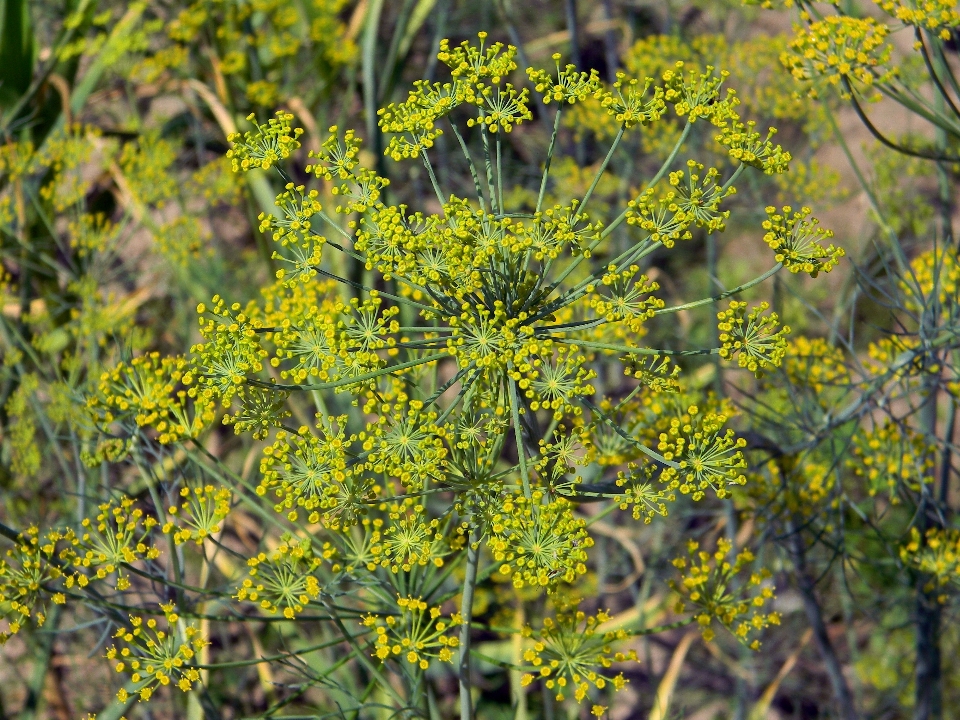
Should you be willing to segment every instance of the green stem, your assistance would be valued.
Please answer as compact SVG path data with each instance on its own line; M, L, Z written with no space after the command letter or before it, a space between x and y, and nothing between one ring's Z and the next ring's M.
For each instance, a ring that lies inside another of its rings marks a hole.
M503 178L502 155L502 132L497 132L496 137L497 188L499 213L501 214L505 212L503 197Z
M625 132L626 126L622 124L617 134L590 186L577 208L577 214L574 219L573 223L574 225L587 205L612 158Z
M726 192L733 184L739 176L744 170L746 166L742 161L737 168L728 180L724 184L720 189L721 196L725 196Z
M306 390L324 390L347 386L409 368L443 359L449 357L449 353L438 353L421 358L390 366L377 371L370 372L351 377L325 383L305 384L276 384L254 379L247 379L248 383L256 386L277 389Z
M513 366L510 362L507 380L511 408L511 413L517 447L518 461L521 473L521 478L524 496L529 500L532 498L530 483L529 471L526 463L526 459L519 413L519 402L516 384L510 376L513 371Z
M470 664L470 627L472 616L472 608L476 583L480 552L480 538L476 531L472 531L468 537L467 562L460 612L462 621L460 629L459 646L460 659L459 668L460 720L472 720L473 714L471 691Z
M674 350L631 346L583 340L572 338L566 338L554 337L554 341L586 348L604 350L632 355L680 356L685 357L719 354L719 348L674 351Z
M666 466L676 469L681 469L680 464L667 459L626 433L625 431L588 399L583 398L583 403L594 413L601 418L618 434L623 438L634 445L649 457Z
M552 161L562 113L562 108L558 107L555 117L551 139L549 144L537 202L536 209L536 214L541 211L543 202L545 195L550 166Z
M235 661L202 665L195 665L197 669L219 670L231 668L246 667L282 660L307 654L323 649L337 645L343 642L344 638L336 638L333 640L329 640L319 644L313 645L290 652L268 656L263 656L254 660ZM370 630L365 630L357 634L349 637L356 638L369 634Z
M342 636L351 646L358 660L378 683L387 695L402 708L406 707L407 703L373 664L368 657L366 652L360 647L355 638L345 627L334 609L325 598L321 602L327 610Z
M489 132L486 125L483 121L483 115L481 111L480 133L484 155L485 172L487 183L488 194L491 199L491 210L495 215L502 211L498 204L494 183L494 176L492 164L492 159L489 144Z
M740 293L762 282L775 274L783 267L783 263L779 263L763 274L754 279L735 288L721 293L715 296L672 307L658 309L654 311L654 315L661 315L690 309L717 302L726 298Z
M897 234L884 217L877 199L858 166L832 113L829 109L825 107L825 113L834 135L866 196L881 228L888 236L901 272L906 274L909 264L904 254Z
M481 211L486 214L486 206L477 170L465 141L459 132L455 124L451 120L450 126L459 143L462 152L467 162L470 173L474 183Z
M652 180L648 182L645 188L640 194L656 186L669 169L687 138L692 128L692 122L688 120L680 137L668 157ZM626 219L628 210L624 210L610 225L605 228L596 242L597 244L604 239ZM636 199L639 199L639 194Z
M421 149L421 156L425 167L428 173L429 177L442 211L446 201L445 200L442 192L426 151L425 149Z
M587 251L576 257L553 283L554 287L558 287L593 251L620 225L624 222L629 211L629 206L608 226L604 229L593 243L588 247ZM648 182L644 189L636 199L645 192L658 184L675 159L692 128L692 123L688 120L683 132L668 157L652 180ZM585 282L590 282L596 278L593 274Z

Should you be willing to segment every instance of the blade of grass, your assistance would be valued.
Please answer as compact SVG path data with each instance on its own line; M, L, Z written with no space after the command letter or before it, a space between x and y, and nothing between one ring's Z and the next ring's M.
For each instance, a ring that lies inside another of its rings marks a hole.
M808 628L802 637L799 646L786 660L775 677L761 695L751 710L749 720L764 720L775 695L783 681L796 664L802 651L812 637L812 629Z
M400 48L411 18L415 0L404 0L398 15L385 61L381 65L381 74L377 89L377 98L380 105L387 101L392 93L396 80L396 71L398 62L402 57Z
M670 661L666 672L658 686L653 705L648 720L665 720L668 714L672 694L687 654L692 643L700 631L692 630L683 636L675 649Z
M398 58L405 58L408 54L414 38L434 9L438 0L419 0L411 15L399 47ZM431 48L432 53L436 48Z
M74 116L79 115L90 95L99 83L108 67L112 66L125 52L124 45L129 35L141 27L141 18L147 7L146 2L134 2L129 5L126 11L113 28L106 42L72 92L70 110ZM65 125L65 116L61 114L54 126L51 134Z
M29 9L29 0L0 0L0 65L3 69L3 77L0 83L0 105L7 106L17 101L29 88L33 73L35 41Z
M379 127L377 123L376 53L379 23L385 0L371 0L368 7L365 22L362 46L362 68L363 94L367 140L373 153L379 160L382 151L381 147Z

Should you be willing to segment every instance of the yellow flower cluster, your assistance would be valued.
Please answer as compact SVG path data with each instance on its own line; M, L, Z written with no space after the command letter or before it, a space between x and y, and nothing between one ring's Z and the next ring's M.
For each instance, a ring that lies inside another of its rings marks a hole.
M97 128L74 124L52 135L44 144L42 148L32 160L33 169L50 168L52 178L39 190L40 197L47 201L56 212L61 212L74 205L83 198L87 190L89 181L84 177L85 171L89 172L101 134ZM103 157L98 164L103 164Z
M232 172L232 161L228 158L221 156L201 167L192 174L187 185L187 193L194 197L202 197L212 205L236 206L242 197L242 186L238 181L236 174Z
M727 148L729 156L734 160L759 169L768 175L781 175L787 171L792 158L790 153L771 141L777 130L772 127L768 129L767 136L762 136L755 128L757 124L753 121L744 122L734 117L715 138L718 144Z
M383 361L376 351L392 348L396 341L389 332L397 325L393 319L395 308L380 314L381 300L375 294L361 302L345 303L334 294L335 283L301 282L292 285L282 280L277 286L267 288L263 293L267 301L264 313L264 324L272 323L271 329L263 332L263 338L275 346L269 364L280 369L280 378L300 383L309 380L332 382L348 377L362 375L381 366Z
M229 515L232 493L228 488L209 485L199 485L192 487L183 487L179 493L183 501L179 506L173 505L168 508L169 520L162 526L162 533L172 534L175 544L179 545L192 540L196 545L202 545L205 539L220 532L221 528L220 523Z
M482 80L488 80L497 85L501 78L508 75L517 68L515 59L517 49L498 42L486 47L487 32L481 32L477 34L480 42L477 47L464 40L459 46L451 48L447 39L441 40L437 58L449 67L454 78L469 84L474 84Z
M785 371L792 384L799 386L810 387L818 396L822 396L825 391L832 388L843 388L850 380L850 376L843 353L839 348L830 345L823 338L810 338L801 335L788 343L783 365Z
M38 628L44 624L46 617L45 605L48 599L58 605L66 602L63 593L50 591L50 584L64 576L60 566L71 557L76 540L72 532L49 531L42 538L37 527L32 526L18 536L13 548L6 550L6 560L0 560L0 620L6 621L6 627L0 628L0 645L5 644L11 636L17 634L31 617ZM58 551L57 546L62 540L67 545Z
M624 376L633 377L642 384L653 391L673 393L679 392L680 386L678 378L680 371L680 367L672 363L669 357L663 357L658 354L631 357L624 370Z
M902 562L931 577L925 589L932 591L950 583L960 584L960 530L945 528L930 528L922 535L914 526L910 531L910 540L899 549ZM947 593L942 593L937 597L941 603L945 603L948 597Z
M578 703L583 702L592 687L602 691L609 685L616 691L622 690L628 681L621 672L616 674L611 670L613 663L637 662L636 650L613 652L612 643L626 640L628 636L625 630L603 631L603 624L612 619L603 610L591 617L581 611L560 613L557 619L545 618L541 630L535 633L528 625L523 628L523 637L530 638L534 644L524 652L523 659L537 668L537 676L527 672L521 678L521 685L528 686L538 677L542 679L546 688L554 692L556 701L563 701L570 690Z
M861 93L879 83L885 82L893 76L894 70L885 66L889 62L892 48L887 42L888 27L871 18L856 18L838 15L827 15L824 19L813 22L806 28L796 28L796 35L788 50L781 55L781 61L796 79L809 84L809 93L815 97L818 93L818 85L838 86L845 83L839 90L845 96L855 90Z
M389 521L382 532L379 544L373 546L370 551L380 566L390 569L395 574L401 571L410 572L414 566L424 567L429 564L440 568L443 564L443 558L449 551L444 539L440 520L436 518L428 518L423 505L417 503L414 498L407 497L401 502L391 504L385 508L388 513Z
M920 338L912 334L892 334L869 344L867 350L869 360L867 364L873 373L887 375L891 381L898 380L913 383L919 382L922 376L923 358L918 351L921 346Z
M589 382L597 375L587 364L589 359L576 344L554 346L550 340L545 340L541 345L528 348L531 355L528 360L520 365L519 371L511 375L517 382L519 388L530 401L530 410L535 411L539 410L552 411L555 420L559 422L565 415L580 416L583 408L573 405L577 398L593 395L596 389Z
M707 65L703 73L696 68L687 68L683 61L678 61L673 68L663 73L665 99L674 106L674 112L680 117L688 117L692 122L701 117L716 122L717 113L732 112L729 103L724 103L720 93L722 84L730 74L725 70L715 75L715 66Z
M677 467L669 466L663 470L661 480L670 491L678 490L685 495L690 494L694 500L701 500L710 487L721 499L730 495L730 486L746 484L746 478L742 471L747 465L741 449L746 446L746 441L736 437L733 430L722 430L728 418L724 415L702 410L693 404L683 413L670 419L669 429L659 435L657 449L667 461L676 463Z
M119 235L119 227L113 223L101 213L93 214L84 213L69 222L68 228L70 247L76 249L80 257L109 252L115 246Z
M765 301L752 309L747 316L747 302L731 301L729 308L717 314L718 321L719 339L722 344L719 353L724 360L732 360L735 356L740 367L748 369L759 378L771 367L779 367L787 350L786 336L790 331L789 326L783 326L778 330L778 314L762 315L770 307Z
M247 560L249 577L244 579L235 597L241 601L258 602L260 608L272 614L282 614L285 619L294 619L310 601L318 598L321 591L319 580L313 573L322 562L313 553L309 540L303 539L298 541L286 535L279 546L269 554L263 552Z
M647 93L654 81L647 77L643 82L636 78L627 78L626 74L618 71L610 93L602 96L601 104L614 119L625 128L629 129L637 125L647 125L660 119L665 111L664 92L662 87L656 85L651 96L647 98Z
M87 405L97 422L106 429L115 423L133 423L133 428L151 428L156 431L159 442L169 444L184 438L195 437L213 421L214 407L194 388L194 374L188 361L182 357L161 357L159 353L153 352L119 364L102 374L96 392L88 398Z
M552 76L548 71L532 68L527 68L527 74L536 91L542 95L544 103L573 104L577 102L583 102L586 98L595 94L600 90L599 74L595 69L588 72L578 71L575 65L567 64L562 70L560 66L561 54L555 53L552 57L556 65L556 76Z
M936 210L929 196L923 189L925 183L930 182L935 174L935 169L928 159L907 155L878 144L868 150L868 157L872 166L872 187L877 202L883 213L882 219L871 208L871 215L874 222L881 226L885 223L901 238L910 237L921 238L929 235L933 230L933 224L936 217ZM904 133L897 142L904 147L923 147L927 140Z
M153 238L158 252L174 267L185 269L202 256L212 254L207 246L210 236L210 231L195 217L182 215L157 228Z
M909 279L901 278L899 284L906 301L906 307L914 313L921 314L924 310L924 306L930 303L933 293L937 292L937 299L942 306L951 306L958 303L960 284L960 261L957 250L950 246L930 250L921 253L910 262L911 272Z
M152 560L160 556L159 549L149 544L150 531L158 524L156 518L144 515L143 510L134 506L134 499L126 496L117 504L106 503L101 504L94 523L89 517L82 520L82 532L76 544L77 550L70 563L77 570L66 579L66 587L85 587L93 580L101 580L116 572L116 590L121 591L130 588L130 578L124 571L124 565L131 565L141 559Z
M310 523L321 522L332 529L348 528L356 524L367 511L367 502L371 500L374 490L372 482L362 475L362 464L348 464L347 452L356 439L355 435L345 436L346 417L342 416L318 422L319 437L303 426L296 435L281 429L277 434L274 443L266 448L261 463L262 478L256 493L264 496L272 489L278 501L274 509L278 512L298 506L308 512Z
M788 512L795 517L805 517L815 521L821 518L825 507L824 501L833 495L837 477L836 468L829 463L820 461L814 454L801 455L785 455L767 463L757 472L750 474L746 493L759 504L775 513Z
M317 189L305 193L305 187L288 183L284 191L276 197L275 204L280 216L264 213L259 214L260 232L272 234L272 239L280 245L284 252L274 251L271 257L291 267L277 270L276 277L290 284L305 283L315 276L321 260L322 248L327 239L312 230L312 218L322 211Z
M40 382L35 373L22 375L19 387L11 394L4 407L8 417L13 420L11 429L8 435L11 453L10 468L17 476L26 477L35 476L40 470L42 459L37 442L37 422L33 405Z
M353 176L353 172L359 163L358 156L360 149L361 141L350 128L346 131L342 139L338 136L338 128L335 124L328 129L329 136L323 143L319 151L309 151L308 157L318 162L305 166L305 172L330 181L335 179L345 180Z
M768 217L761 225L765 231L764 240L775 253L775 259L786 267L792 273L804 272L815 278L821 272L829 272L839 263L839 259L845 255L845 251L831 244L825 248L820 242L833 237L832 231L819 227L819 221L815 218L807 219L811 212L810 208L802 207L799 211L795 211L789 206L784 206L781 213L776 207L770 206L765 209Z
M869 430L862 430L853 437L853 457L847 463L855 473L866 480L869 495L873 496L882 491L888 492L891 503L900 504L904 490L918 491L924 484L933 480L930 473L935 463L935 446L927 442L922 435L892 420Z
M140 701L148 701L156 689L173 683L183 692L189 692L195 683L200 680L200 673L191 663L195 656L208 642L194 625L183 625L172 603L161 605L167 625L167 630L160 629L157 619L130 615L130 628L121 627L113 637L126 643L119 648L115 645L107 650L106 657L115 663L114 668L118 673L129 672L131 681L137 685L136 692ZM116 695L121 702L127 701L129 695L124 687Z
M228 404L248 375L253 375L263 370L263 360L267 354L260 344L256 333L260 326L258 309L254 303L250 303L245 311L238 302L228 306L220 295L214 295L210 309L203 303L198 305L200 333L206 341L191 348L194 359L194 366L202 368L202 372L189 375L191 382L195 379L201 392L193 391L195 396L210 400L219 397L224 405Z
M299 128L291 130L292 114L278 110L275 118L270 118L266 124L261 125L251 113L246 119L255 125L256 131L248 131L242 134L233 132L227 139L232 145L226 156L231 159L234 172L246 171L257 168L266 170L287 158L301 145L298 139L303 131Z
M265 440L272 430L283 426L283 421L291 414L285 407L289 395L289 391L249 385L242 385L238 391L239 407L223 415L223 425L233 425L236 435L249 431L256 440Z
M431 607L419 597L399 597L396 602L400 613L381 616L373 614L365 616L362 621L365 627L374 629L376 636L372 655L382 661L402 656L409 664L422 671L428 669L431 661L453 662L453 649L459 646L458 636L446 633L455 628L463 621L458 613L453 615L448 620L442 619L440 607Z
M527 586L547 588L550 593L560 581L571 583L579 576L586 573L587 549L594 544L586 530L584 521L574 517L571 503L561 498L549 501L541 490L535 490L529 500L521 494L506 498L492 520L488 544L501 574L508 576L517 589Z
M883 10L907 25L911 25L937 33L942 40L949 40L951 36L951 31L960 26L960 11L953 0L874 0Z
M730 211L719 211L723 199L735 193L735 188L718 186L719 169L711 168L703 173L704 165L690 159L687 163L688 171L677 171L669 173L669 185L675 188L658 197L653 187L640 195L638 199L629 203L628 224L639 227L650 234L652 240L670 248L676 239L688 239L692 237L690 228L696 226L704 229L709 233L723 231Z
M176 148L172 142L161 138L157 132L147 132L135 142L126 144L121 151L119 162L127 186L132 194L134 202L144 205L153 205L161 209L172 199L177 197L179 191L177 180L169 170L177 158Z
M750 635L772 625L780 625L780 615L776 612L762 613L761 608L774 598L774 589L768 581L770 574L766 569L751 574L742 583L737 577L756 558L748 548L740 551L731 563L732 542L722 538L717 541L717 550L711 553L699 550L699 544L693 540L688 543L689 559L681 557L673 560L673 564L683 574L680 582L671 581L671 586L680 597L674 610L684 613L687 601L697 609L696 619L702 629L704 640L711 641L715 635L711 627L713 621L717 620L731 631L739 641L746 643ZM760 641L755 639L748 644L754 650L759 649Z
M378 111L380 128L386 133L393 133L385 153L396 161L406 158L417 157L422 152L433 147L435 139L443 133L435 124L437 120L465 101L466 94L463 84L459 82L441 84L424 81L417 81L406 102L387 106Z
M405 401L401 397L398 402L381 408L381 416L376 422L368 424L367 429L359 434L358 439L367 455L367 467L375 473L384 474L399 481L401 485L411 491L421 490L428 481L442 481L444 470L444 460L447 454L444 442L446 427L435 424L439 414L435 411L426 409L420 400Z

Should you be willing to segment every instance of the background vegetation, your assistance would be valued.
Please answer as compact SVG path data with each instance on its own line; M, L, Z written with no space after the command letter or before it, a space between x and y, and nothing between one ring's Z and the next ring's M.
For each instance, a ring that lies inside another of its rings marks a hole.
M951 718L960 704L956 599L960 578L956 429L960 261L953 228L960 157L959 12L949 0L807 3L449 0L0 0L0 544L0 718L470 717L483 718ZM541 322L529 340L501 333L520 304ZM511 44L490 56L458 55L461 44ZM503 313L478 311L480 297L502 300Z

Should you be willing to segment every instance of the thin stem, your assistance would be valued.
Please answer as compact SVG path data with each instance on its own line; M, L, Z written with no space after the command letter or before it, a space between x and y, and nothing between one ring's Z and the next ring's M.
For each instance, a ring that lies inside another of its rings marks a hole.
M661 315L686 310L721 301L726 298L740 293L762 282L775 274L783 267L783 263L778 263L775 266L763 274L752 280L728 291L722 292L715 296L672 307L658 309L654 311L654 315Z
M674 461L668 460L663 456L647 447L636 439L629 435L615 422L587 398L583 398L582 401L591 411L606 422L616 433L639 449L649 457L661 464L676 469L680 469L680 465Z
M514 427L521 478L524 496L528 500L532 498L532 494L530 484L529 471L526 464L526 459L524 445L522 439L522 432L519 413L519 402L516 384L510 376L513 371L512 363L508 366L509 370L506 380L510 399L512 420Z
M556 289L587 257L591 256L593 251L620 225L624 222L630 210L628 206L609 226L604 229L593 243L588 247L587 252L582 253L570 263L553 284ZM692 128L692 122L688 120L680 137L666 160L662 165L655 176L648 183L637 199L645 192L657 185L675 159ZM596 278L592 274L582 285Z
M553 341L562 343L576 345L580 347L616 352L633 355L683 356L682 357L711 355L719 353L719 348L688 350L673 350L632 346L583 340L575 338L565 338L555 337Z
M468 536L467 563L463 589L460 614L462 620L460 630L459 646L460 658L458 671L459 675L460 711L460 720L472 720L473 714L471 691L470 664L470 628L472 617L472 608L476 583L480 552L480 537L474 529Z
M908 270L909 264L903 252L897 233L885 219L877 199L862 173L849 148L832 112L825 108L825 113L836 140L840 146L869 202L882 229L889 237L901 272L905 274Z
M250 660L233 661L221 663L201 664L195 665L197 669L217 670L252 666L307 654L343 643L343 638L337 638L303 648L299 648L294 651L268 656L262 656L256 659ZM372 630L363 630L350 637L357 638L369 634Z
M642 192L635 198L638 199L642 193L656 186L669 169L687 138L692 128L692 122L688 120L680 137L673 148L669 156L661 166L654 178L649 181ZM605 228L598 239L597 244L600 240L604 239L625 220L629 210L624 210L610 225Z
M450 121L450 126L459 143L462 152L467 162L470 173L474 183L481 211L486 213L486 205L477 170L465 141L457 129L456 124Z
M498 204L500 214L505 212L503 197L503 178L502 155L502 132L496 132L496 162L497 182Z
M444 197L426 151L425 149L421 149L421 155L425 169L427 170L431 183L441 207L441 211L442 213L445 202Z
M950 65L945 58L943 51L943 45L939 38L935 37L931 39L938 62L941 67L944 74L948 79L951 86L959 98L960 96L960 87Z
M960 157L949 157L927 153L920 151L910 149L896 143L885 136L877 129L867 115L851 90L849 90L851 103L858 117L871 134L880 142L887 147L901 154L918 158L932 160L947 162L960 162ZM849 85L845 79L844 81L849 88Z
M558 106L554 121L553 129L551 138L547 153L535 212L538 213L541 211L546 189L550 167L555 149L556 141L560 124L562 108Z
M497 201L497 196L494 187L494 181L491 156L489 144L489 132L483 120L483 115L481 111L480 120L480 133L484 154L485 173L487 182L488 194L491 199L491 211L496 214L501 211Z
M584 210L611 160L614 153L618 147L621 140L625 132L626 126L622 124L615 138L593 180L591 185L584 196L577 208L577 214L573 221L574 225Z
M920 49L929 74L933 80L942 98L949 106L955 116L960 116L960 112L942 83L937 72L934 68L923 37L923 32L919 26L915 28L915 35L920 45Z
M438 353L421 358L390 366L383 369L324 383L306 384L283 384L271 383L250 378L246 380L249 384L257 386L278 389L305 390L323 390L347 386L420 365L440 360L449 357L449 353Z

